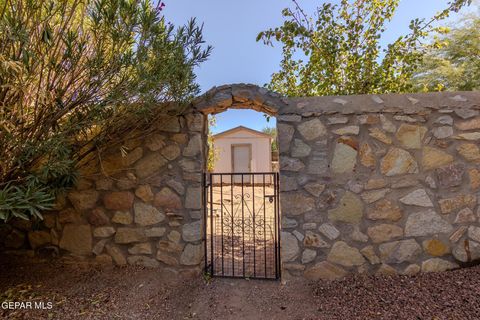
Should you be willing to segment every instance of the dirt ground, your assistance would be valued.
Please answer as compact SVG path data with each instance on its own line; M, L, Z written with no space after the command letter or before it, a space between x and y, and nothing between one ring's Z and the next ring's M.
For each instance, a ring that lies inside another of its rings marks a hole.
M0 301L34 301L53 302L51 310L0 310L0 318L11 319L263 319L476 319L480 319L480 267L476 267L438 274L427 274L414 277L400 276L351 276L342 281L310 283L300 283L283 285L279 282L269 281L215 278L211 280L201 278L191 281L178 281L156 270L127 267L100 270L80 264L65 265L59 261L13 259L0 256Z

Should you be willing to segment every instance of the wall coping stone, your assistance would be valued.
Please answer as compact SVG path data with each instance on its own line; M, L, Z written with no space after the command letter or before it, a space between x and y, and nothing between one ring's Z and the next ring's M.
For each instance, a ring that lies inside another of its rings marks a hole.
M447 113L452 112L456 109L465 109L480 110L480 92L442 92L420 93L403 93L355 95L312 97L300 97L288 98L256 85L239 83L214 87L194 100L192 104L193 109L206 114L213 114L222 112L230 108L237 109L252 109L272 115L301 115L305 117L340 114L389 113L411 115L427 115L436 110Z

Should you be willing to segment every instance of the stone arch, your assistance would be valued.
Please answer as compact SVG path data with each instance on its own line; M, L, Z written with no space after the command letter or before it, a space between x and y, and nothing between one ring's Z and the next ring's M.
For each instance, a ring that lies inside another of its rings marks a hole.
M253 84L249 84L239 83L214 87L195 99L191 105L192 113L201 113L204 117L204 130L202 139L205 143L204 157L203 162L204 170L206 168L208 149L206 145L208 130L207 116L217 114L225 111L229 109L246 109L264 113L276 118L285 113L288 108L288 99L279 94ZM292 133L289 128L277 123L277 136L279 153L288 149L288 143L284 142L286 136L288 141Z
M194 100L191 107L194 113L199 113L203 116L204 126L204 130L202 138L204 142L204 148L202 165L204 170L206 170L208 151L207 141L208 127L208 115L214 115L225 111L229 109L245 109L257 111L279 119L288 105L288 100L280 95L261 87L251 84L233 84L214 87ZM282 150L286 145L282 141L282 136L285 126L280 126L276 123L279 154L281 154ZM279 205L278 212L279 222L282 222L282 213ZM278 245L280 247L280 230L278 230ZM279 261L282 261L282 253L280 250L279 255ZM204 256L205 262L207 258L207 253L205 250ZM202 200L204 208L206 207L205 200ZM281 264L279 273L281 276ZM203 241L208 241L205 237Z
M207 142L208 126L207 115L214 115L225 111L229 109L246 109L264 113L280 120L289 108L289 100L279 94L253 84L249 84L239 83L214 87L195 99L191 105L191 112L202 115L203 117L203 134L202 139L204 142L203 162L202 163L204 171L206 169L208 150ZM276 123L278 148L279 154L286 151L289 147L288 143L291 139L293 134L291 127Z
M211 114L216 114L231 109L249 109L265 113L271 116L275 116L281 113L281 109L287 105L285 98L278 94L253 84L232 84L218 87L214 87L201 96L195 99L193 103L193 108L198 111L206 115Z

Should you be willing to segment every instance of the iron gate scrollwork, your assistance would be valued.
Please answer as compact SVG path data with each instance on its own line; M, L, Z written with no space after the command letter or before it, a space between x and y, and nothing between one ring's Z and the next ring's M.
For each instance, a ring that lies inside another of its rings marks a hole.
M280 275L279 216L279 175L275 172L260 173L204 173L204 184L205 250L206 254L205 265L205 270L213 276L250 278L269 279L278 279Z

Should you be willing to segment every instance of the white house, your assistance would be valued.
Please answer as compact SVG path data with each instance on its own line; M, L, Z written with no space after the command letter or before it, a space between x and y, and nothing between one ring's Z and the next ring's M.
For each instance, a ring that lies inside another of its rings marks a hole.
M239 173L272 172L271 143L271 136L265 133L241 126L238 127L219 133L213 136L213 144L216 156L215 157L213 173ZM244 182L250 182L250 176L244 176ZM260 175L255 176L256 181L261 182L256 179L262 179ZM239 177L237 176L234 182L238 182Z

